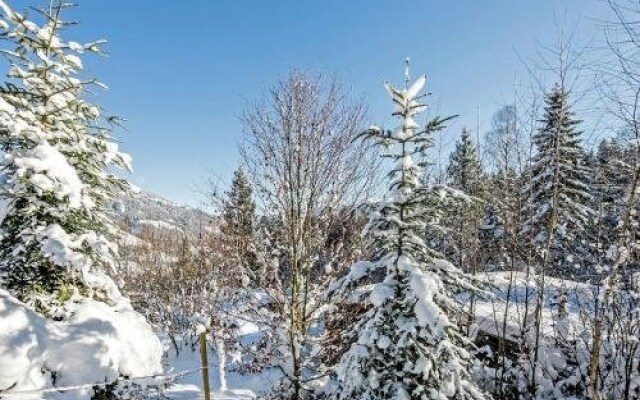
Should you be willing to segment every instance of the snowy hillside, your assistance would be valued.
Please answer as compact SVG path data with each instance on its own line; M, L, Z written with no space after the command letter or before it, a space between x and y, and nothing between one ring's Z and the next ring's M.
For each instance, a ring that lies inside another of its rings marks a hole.
M490 285L492 297L477 299L475 306L475 320L478 330L496 337L500 337L504 328L505 339L514 340L521 334L522 327L533 320L533 313L526 308L527 296L530 300L535 297L536 293L535 281L526 279L525 274L520 272L493 272L479 274L478 278ZM543 334L549 336L554 335L554 325L557 321L557 312L558 300L563 296L566 300L566 312L571 328L578 326L585 323L585 315L593 314L594 300L597 296L597 287L584 283L554 278L548 278L544 296L544 305L542 312L545 323L542 328Z
M138 191L119 199L112 205L118 219L128 228L129 233L136 234L143 228L153 228L161 230L170 230L192 234L196 234L201 230L208 230L213 220L213 216L199 209L174 203L159 196L143 191Z

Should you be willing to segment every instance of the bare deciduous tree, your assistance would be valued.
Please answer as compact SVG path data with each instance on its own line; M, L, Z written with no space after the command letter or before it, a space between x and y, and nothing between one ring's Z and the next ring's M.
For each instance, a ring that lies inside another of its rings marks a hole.
M634 239L634 235L632 227L638 207L638 198L640 194L640 126L639 116L640 98L640 61L637 56L640 49L640 4L634 1L620 0L606 0L614 17L613 21L606 25L605 35L608 52L611 56L605 64L601 74L601 92L607 101L608 111L618 119L631 136L635 155L632 178L626 194L624 213L619 224L616 256L603 283L603 293L601 302L596 309L588 375L590 396L596 400L600 399L599 383L600 359L606 310L615 293L621 270L628 262Z
M371 150L360 142L352 142L365 123L365 108L362 102L352 101L343 88L336 80L314 77L298 72L292 72L288 77L277 82L269 91L266 98L249 106L241 116L246 135L240 152L257 194L258 205L264 216L274 222L281 251L275 266L262 272L263 288L269 297L270 309L276 311L278 323L265 323L267 329L281 331L271 336L282 342L272 347L286 349L286 354L281 351L274 363L284 373L290 397L295 399L303 398L306 386L321 372L314 364L314 347L309 332L322 304L317 294L337 272L327 267L327 261L320 258L331 228L343 209L352 209L361 201L373 182L376 163Z

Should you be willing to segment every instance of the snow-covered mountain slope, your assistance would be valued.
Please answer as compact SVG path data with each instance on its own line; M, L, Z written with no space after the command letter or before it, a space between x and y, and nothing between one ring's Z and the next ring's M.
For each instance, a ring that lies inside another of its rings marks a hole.
M113 207L117 218L127 229L131 234L136 235L144 228L163 230L170 230L190 234L197 234L203 230L209 229L213 220L213 216L199 209L174 203L159 196L142 191L137 191L114 202Z

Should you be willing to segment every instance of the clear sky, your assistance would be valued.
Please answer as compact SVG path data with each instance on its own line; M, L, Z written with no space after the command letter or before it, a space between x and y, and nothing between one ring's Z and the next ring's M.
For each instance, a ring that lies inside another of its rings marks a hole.
M69 15L82 23L62 37L67 40L107 39L110 57L85 60L87 72L107 84L111 90L99 96L99 102L111 112L126 117L128 131L118 133L123 149L134 157L133 182L145 189L181 203L196 205L203 199L194 189L209 173L227 181L238 162L237 145L242 130L237 117L247 101L261 96L269 85L293 68L336 76L369 101L372 121L384 123L389 120L389 102L381 84L386 79L401 83L404 56L411 56L413 73L427 73L429 91L433 92L432 105L443 114L460 114L460 118L446 133L445 143L454 142L462 124L476 128L476 110L479 105L481 132L489 127L492 112L511 99L516 75L525 74L520 56L534 56L537 43L552 43L555 39L555 20L559 18L578 24L577 37L586 38L596 34L596 20L604 15L605 6L601 0L309 0L302 1L227 0L77 0L80 6ZM15 8L22 9L38 0L8 0Z

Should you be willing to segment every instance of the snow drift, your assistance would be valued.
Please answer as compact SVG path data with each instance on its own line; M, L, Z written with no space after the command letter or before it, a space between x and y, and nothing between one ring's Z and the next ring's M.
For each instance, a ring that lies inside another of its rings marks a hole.
M119 377L138 377L162 373L161 357L163 353L161 344L144 318L132 309L127 302L121 302L115 307L89 299L67 304L71 317L62 321L51 321L32 310L5 291L0 289L0 396L17 392L91 383L113 382ZM89 398L94 391L89 389L73 392L70 398Z

